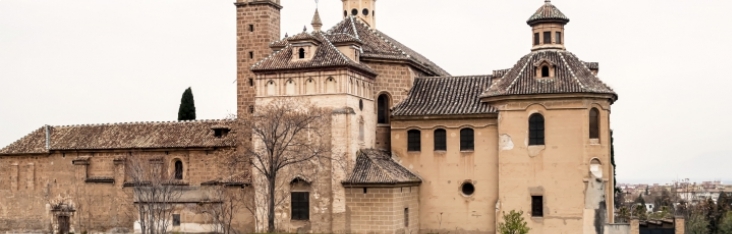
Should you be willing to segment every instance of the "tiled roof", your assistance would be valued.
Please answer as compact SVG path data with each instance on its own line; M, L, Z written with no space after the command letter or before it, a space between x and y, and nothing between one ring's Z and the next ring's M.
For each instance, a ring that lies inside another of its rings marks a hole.
M0 155L37 154L47 153L54 150L96 150L178 148L213 147L235 146L233 134L220 138L215 137L212 129L232 126L235 122L228 120L207 120L205 121L163 122L129 123L89 125L61 126L50 126L41 128L0 150ZM46 129L48 129L48 144L49 148L47 149Z
M358 39L363 42L362 48L364 52L360 55L364 57L406 60L412 61L422 66L437 76L449 76L449 73L425 57L383 33L370 27L363 22L352 16L348 16L329 30L327 34L339 34L337 33L348 34Z
M363 44L363 42L357 38L349 34L341 33L335 33L333 34L328 34L326 35L330 42L334 43L335 44L349 42L355 42Z
M345 66L354 68L374 74L376 74L375 71L365 64L355 62L340 52L328 39L323 33L319 32L310 33L304 32L295 36L283 39L289 42L296 40L309 39L317 41L321 43L318 47L313 58L308 60L304 60L300 61L292 59L292 45L288 43L285 48L276 52L252 66L252 71L268 71L275 70L298 69L319 68L328 67Z
M533 25L538 23L549 22L554 22L566 24L570 21L568 17L563 14L560 10L549 1L545 1L547 2L534 13L527 21L528 25Z
M537 50L521 58L517 64L502 78L494 83L491 87L482 94L482 97L491 97L511 95L540 94L579 93L610 94L613 96L613 101L617 99L617 94L609 87L593 74L587 64L579 59L572 53L562 50ZM535 68L545 61L555 66L555 77L551 78L537 78Z
M472 114L495 113L496 109L480 101L480 94L489 87L492 79L492 75L483 75L481 76L436 77L415 78L414 84L405 100L394 107L392 112L394 116L412 116L435 115L449 115Z
M420 178L393 160L389 152L372 149L363 149L358 152L355 166L352 172L348 175L347 179L341 183L345 185L385 185L408 184L417 184L423 182Z

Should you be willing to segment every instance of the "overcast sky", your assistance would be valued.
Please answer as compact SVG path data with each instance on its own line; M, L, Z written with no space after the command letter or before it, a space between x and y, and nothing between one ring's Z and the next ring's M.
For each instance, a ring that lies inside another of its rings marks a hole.
M118 122L175 120L181 95L185 88L192 87L199 119L218 119L236 111L235 7L232 0L0 0L0 149L45 124L56 125ZM730 27L732 2L721 0L692 1L646 0L553 0L555 4L572 20L566 27L566 47L584 60L600 62L600 78L618 92L620 98L612 107L611 126L615 132L617 175L619 182L668 182L677 178L689 178L696 181L714 179L732 181L732 97L732 31ZM544 0L378 0L377 28L429 58L454 75L488 74L495 69L509 68L531 49L531 31L525 22ZM314 0L282 0L282 33L296 34L310 23L315 6ZM342 19L341 0L320 0L320 12L326 29Z

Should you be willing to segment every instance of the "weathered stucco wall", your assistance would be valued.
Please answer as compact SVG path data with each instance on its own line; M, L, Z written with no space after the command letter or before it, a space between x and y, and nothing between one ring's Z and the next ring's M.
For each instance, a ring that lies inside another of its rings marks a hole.
M499 211L522 210L533 233L602 233L603 226L609 220L601 220L605 217L612 217L612 201L611 197L613 176L610 161L609 103L605 100L595 99L568 98L542 101L515 101L494 104L499 110L498 133L501 137L501 144L499 152ZM528 146L528 118L535 113L541 113L545 120L545 146ZM600 137L597 141L589 139L589 112L591 107L597 107L600 112ZM531 196L543 196L543 217L531 217ZM601 165L600 177L597 182L590 174L590 164L593 159L597 159ZM599 190L587 189L591 180L603 186L604 194L593 192ZM600 207L604 214L592 213Z
M446 119L422 120L393 120L392 125L392 150L398 156L397 160L404 166L421 177L423 181L420 187L420 233L430 232L493 233L495 229L495 206L498 194L498 169L497 152L498 144L496 119L489 117L456 120ZM475 149L471 151L460 151L460 130L464 128L473 128ZM407 134L408 130L421 130L421 152L407 152ZM435 129L445 129L447 134L447 151L434 151L434 133ZM472 183L475 188L474 194L467 196L462 193L461 186L467 182Z
M419 216L420 211L418 187L414 186L412 187L373 187L369 188L357 187L352 187L346 188L346 192L347 204L349 212L349 233L382 233L386 234L403 233L415 233L419 232L420 221ZM405 223L405 216L408 216L409 221Z

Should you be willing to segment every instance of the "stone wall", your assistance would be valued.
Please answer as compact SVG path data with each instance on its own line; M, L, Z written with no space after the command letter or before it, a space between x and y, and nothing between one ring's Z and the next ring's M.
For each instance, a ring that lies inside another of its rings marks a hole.
M183 182L187 183L187 190L196 190L200 188L201 183L219 178L218 159L226 150L218 150L142 151L57 152L46 155L33 155L1 156L0 161L0 195L3 199L0 203L0 232L52 232L55 218L50 206L57 200L64 199L74 204L75 210L71 217L71 227L73 232L129 232L133 230L133 224L138 217L133 205L133 196L132 189L123 185L130 180L126 174L123 158L128 157L163 158L163 161L171 162L176 159L182 160L184 164ZM187 214L182 216L182 222L201 222L205 224L208 220L200 217L202 214L192 215L190 209ZM242 221L251 220L251 216L242 213ZM166 167L173 165L167 162Z
M419 188L415 186L413 187L376 187L366 188L362 187L354 188L346 188L346 196L349 213L350 229L349 233L382 233L386 234L401 233L415 233L419 232L420 221L419 216L420 211L419 202ZM405 212L409 218L408 224L405 220Z

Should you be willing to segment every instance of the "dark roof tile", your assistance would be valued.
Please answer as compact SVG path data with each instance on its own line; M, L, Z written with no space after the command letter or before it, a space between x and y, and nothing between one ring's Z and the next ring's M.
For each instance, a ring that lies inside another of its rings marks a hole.
M489 105L480 101L480 94L490 86L492 78L489 74L480 76L437 77L416 78L414 84L405 100L394 107L392 112L394 116L411 116L434 115L450 115L495 113L496 109Z
M385 185L408 184L417 184L423 182L420 178L393 160L389 152L380 150L370 149L363 149L359 151L353 171L348 175L347 179L342 182L345 185Z

